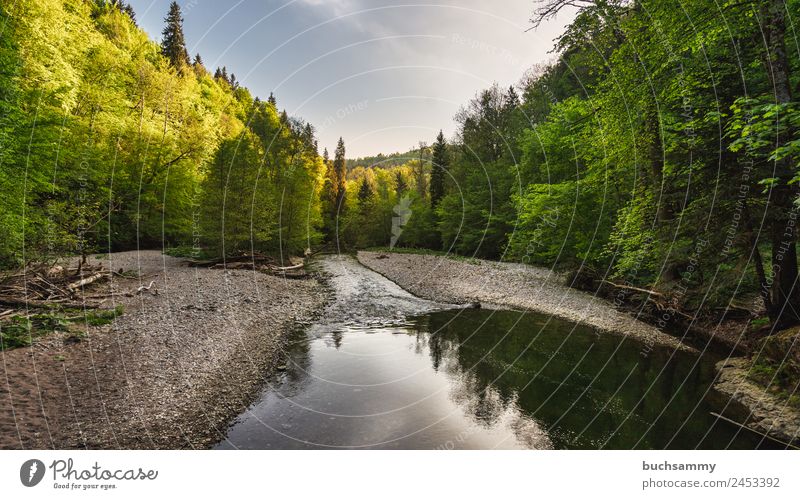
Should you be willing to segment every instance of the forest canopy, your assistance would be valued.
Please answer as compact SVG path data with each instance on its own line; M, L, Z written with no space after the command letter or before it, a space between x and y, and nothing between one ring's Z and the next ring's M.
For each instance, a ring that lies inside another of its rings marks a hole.
M166 18L162 45L151 40L136 25L132 8L120 2L69 0L3 2L0 23L4 28L0 50L0 128L0 264L7 267L54 256L149 247L192 247L215 253L254 250L295 254L320 241L322 224L319 199L325 168L310 125L279 110L274 97L262 102L223 68L211 74L198 54L190 63L183 36L180 9L174 2Z
M313 126L280 110L273 94L264 101L251 94L226 68L205 69L201 56L186 52L180 9L175 2L166 15L161 44L152 41L136 25L133 9L121 2L76 0L23 0L2 4L0 49L0 266L9 267L55 256L148 247L185 247L211 254L260 251L290 256L328 242L339 250L393 245L589 272L600 279L668 292L687 308L756 302L776 321L800 323L796 236L798 197L800 57L792 20L800 18L797 0L709 1L616 0L596 1L545 0L534 3L533 26L571 5L578 13L556 41L553 62L532 68L517 85L481 89L455 116L456 133L427 137L408 152L348 160L343 139L332 154L319 154Z
M800 322L800 299L797 278L796 231L800 112L795 98L800 90L800 54L792 20L800 18L797 0L724 1L586 1L546 0L535 3L534 25L557 14L564 6L578 6L577 15L556 42L557 60L531 69L518 84L507 89L496 85L479 92L456 116L457 133L435 151L424 144L402 165L374 157L372 166L361 161L350 173L348 192L361 192L369 207L362 210L354 193L348 203L360 229L351 239L358 245L385 245L390 236L397 245L574 270L630 287L647 287L669 292L681 307L690 309L738 304L763 310L786 325Z

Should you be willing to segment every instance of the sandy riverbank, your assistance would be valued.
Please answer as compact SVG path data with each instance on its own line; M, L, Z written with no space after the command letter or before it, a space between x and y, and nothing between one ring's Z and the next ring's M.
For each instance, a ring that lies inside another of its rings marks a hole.
M553 315L563 319L591 326L602 331L633 337L649 346L658 345L687 350L693 349L682 343L676 338L625 313L618 311L606 300L566 286L562 275L549 270L525 265L478 260L467 261L432 255L370 252L358 252L358 258L361 263L383 275L415 295L432 300L453 303L477 302Z
M126 312L109 326L87 327L88 335L76 344L65 341L65 333L51 333L29 348L20 348L1 353L3 378L0 387L0 448L204 448L223 437L228 422L248 406L262 385L265 373L279 360L283 337L301 321L308 321L322 309L326 294L324 287L314 280L288 280L249 271L233 271L187 268L178 260L155 251L116 253L102 260L107 268L137 272L138 279L117 279L103 287L125 292L154 281L159 293L117 298L107 306L123 305Z

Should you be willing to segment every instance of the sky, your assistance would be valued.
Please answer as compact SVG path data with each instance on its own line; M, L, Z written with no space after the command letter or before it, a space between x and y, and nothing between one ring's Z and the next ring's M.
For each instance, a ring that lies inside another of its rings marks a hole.
M280 108L313 124L321 146L333 151L340 135L344 138L349 158L406 151L423 141L431 143L440 129L450 138L455 130L454 115L480 90L496 82L505 87L517 83L531 66L553 60L552 45L574 14L565 11L536 30L527 31L534 4L533 0L180 0L187 46L191 55L199 53L210 72L222 65L255 95L264 99L273 91ZM129 0L135 11L139 25L159 41L170 0Z

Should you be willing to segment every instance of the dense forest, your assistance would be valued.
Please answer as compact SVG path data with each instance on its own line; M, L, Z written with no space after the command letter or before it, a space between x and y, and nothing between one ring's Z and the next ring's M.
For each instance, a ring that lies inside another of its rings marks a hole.
M200 252L233 252L252 249L294 255L322 240L320 198L325 166L316 149L313 126L278 109L274 95L265 100L255 97L222 67L210 72L199 55L192 57L186 52L180 8L174 2L166 18L161 45L151 40L137 27L133 10L122 2L98 1L27 0L3 3L0 57L1 124L0 155L0 264L7 267L60 255L142 248L187 248Z
M10 267L63 254L153 247L216 255L252 251L291 255L328 243L342 250L391 245L578 270L628 285L668 291L687 307L756 303L781 326L800 323L796 236L800 111L796 103L800 50L792 22L800 13L798 0L664 2L660 0L543 0L532 5L534 27L568 7L577 7L577 15L553 47L553 62L532 68L516 85L483 89L457 113L454 136L425 137L407 153L348 160L343 139L333 153L318 151L313 125L279 110L275 97L257 98L223 67L211 70L185 50L180 9L175 2L166 16L162 42L156 43L137 27L133 10L122 2L95 0L23 0L3 4L0 55L0 265Z
M394 225L405 221L397 245L583 271L624 284L663 290L688 309L741 304L763 310L782 326L800 322L800 297L797 285L796 222L800 114L797 106L799 49L792 22L800 13L797 1L587 1L549 0L537 3L533 19L534 26L558 13L565 6L579 6L577 16L557 41L554 62L531 69L517 86L484 89L458 113L456 136L446 142L441 135L418 157L399 167L354 168L349 174L347 201L359 219L358 245L385 245Z

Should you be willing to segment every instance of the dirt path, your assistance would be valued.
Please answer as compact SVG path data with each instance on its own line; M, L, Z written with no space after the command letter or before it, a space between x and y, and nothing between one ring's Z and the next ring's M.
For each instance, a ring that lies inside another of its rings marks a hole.
M158 295L144 293L110 302L108 306L123 305L126 311L110 326L84 328L88 333L82 341L70 344L63 333L52 333L32 346L0 353L0 448L205 448L222 437L231 418L242 411L258 392L264 375L280 356L282 339L298 322L310 320L324 306L326 289L314 280L286 280L254 272L197 269L181 266L181 261L154 251L115 253L103 262L108 268L136 271L140 279L116 279L109 287L126 292L154 280Z

